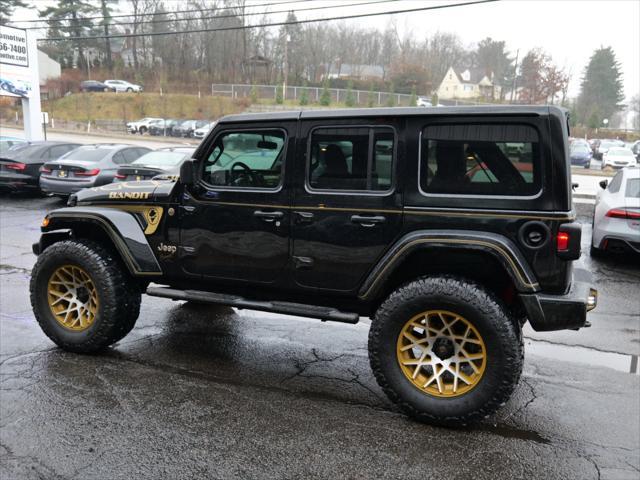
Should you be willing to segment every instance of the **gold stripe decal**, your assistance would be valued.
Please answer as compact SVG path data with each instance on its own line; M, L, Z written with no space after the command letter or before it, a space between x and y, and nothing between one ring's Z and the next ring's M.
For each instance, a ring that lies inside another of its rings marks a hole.
M322 204L315 206L305 206L299 205L293 206L279 205L226 202L215 201L210 204L225 206L232 206L256 208L268 208L290 210L338 211L355 212L373 212L393 214L420 215L428 216L465 217L478 217L495 218L518 219L554 220L559 221L572 221L576 219L575 214L563 212L537 215L533 214L513 214L505 212L485 211L471 211L449 210L444 209L440 210L386 209L364 208L329 207Z

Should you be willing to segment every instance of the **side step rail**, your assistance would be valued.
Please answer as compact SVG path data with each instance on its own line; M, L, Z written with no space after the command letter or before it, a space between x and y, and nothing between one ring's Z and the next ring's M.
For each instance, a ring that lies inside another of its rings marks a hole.
M275 313L308 317L320 319L324 321L333 321L352 324L358 323L359 317L358 313L345 312L329 307L302 304L289 302L271 301L254 301L238 296L193 290L182 290L165 287L148 287L146 293L147 295L172 299L226 305L237 308L271 312Z

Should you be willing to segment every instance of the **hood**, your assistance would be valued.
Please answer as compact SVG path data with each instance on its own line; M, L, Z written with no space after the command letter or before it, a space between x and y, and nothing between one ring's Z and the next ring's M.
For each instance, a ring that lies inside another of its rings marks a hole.
M69 200L70 205L75 203L84 205L114 203L120 204L137 203L165 203L170 201L173 191L178 183L172 179L165 180L147 180L136 182L127 182L113 183L97 187L84 189L73 195Z

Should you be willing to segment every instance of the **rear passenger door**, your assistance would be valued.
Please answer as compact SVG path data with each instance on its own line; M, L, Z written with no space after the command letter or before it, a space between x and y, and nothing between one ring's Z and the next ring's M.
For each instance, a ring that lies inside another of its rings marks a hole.
M398 146L397 127L391 122L377 121L372 126L366 122L319 120L302 122L297 152L295 192L292 214L293 256L293 276L297 285L304 287L349 292L357 289L367 273L399 234L402 221L401 196L396 187L396 165Z

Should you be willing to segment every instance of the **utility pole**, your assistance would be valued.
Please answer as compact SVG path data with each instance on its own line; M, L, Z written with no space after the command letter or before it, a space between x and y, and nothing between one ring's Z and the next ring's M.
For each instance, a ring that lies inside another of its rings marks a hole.
M514 76L512 88L511 95L510 103L513 103L516 88L517 80L517 70L519 53L519 49L517 49L515 62L514 69Z
M288 45L290 38L288 32L285 36L284 60L283 70L283 100L287 99L286 98L286 90L288 70Z

